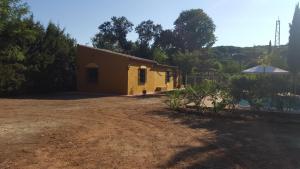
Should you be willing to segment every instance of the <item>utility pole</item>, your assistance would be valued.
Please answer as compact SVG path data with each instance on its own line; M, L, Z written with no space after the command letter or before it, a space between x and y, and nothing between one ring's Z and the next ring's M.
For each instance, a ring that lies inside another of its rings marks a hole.
M275 36L274 46L275 48L279 48L280 46L280 22L279 17L277 21L276 21Z

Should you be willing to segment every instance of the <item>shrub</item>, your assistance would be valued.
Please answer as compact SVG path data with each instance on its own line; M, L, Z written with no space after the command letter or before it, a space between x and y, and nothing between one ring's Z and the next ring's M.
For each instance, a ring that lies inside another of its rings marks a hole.
M169 104L172 109L177 109L180 107L187 107L192 103L197 111L204 112L211 109L213 112L217 113L226 109L234 110L236 105L242 100L248 100L252 110L258 111L263 110L274 110L283 111L300 110L300 97L295 96L290 93L292 81L286 76L260 75L237 75L231 77L228 83L222 83L205 80L200 84L188 87L184 90L171 93L169 96ZM209 99L212 103L213 108L208 108L205 104L205 99Z
M203 113L204 112L209 109L208 108L206 104L205 106L205 99L209 98L213 105L213 108L212 108L214 112L218 112L225 109L229 104L233 105L232 102L232 98L227 91L223 91L223 89L219 87L217 83L208 80L204 80L201 84L193 86L190 86L183 90L177 90L169 93L168 96L168 104L171 109L175 109L176 110L180 108L181 107L186 107L190 105L191 104L193 104L192 108L194 108L198 111ZM233 107L234 109L234 106L230 106Z
M228 91L229 90L223 89L219 90L216 91L215 96L211 97L213 98L212 102L213 106L213 110L216 114L217 113L221 111L226 109L226 108L230 110L230 111L235 109L235 105L233 99L233 98Z
M203 112L204 112L207 107L205 104L205 98L212 97L210 98L214 98L216 93L217 87L214 82L207 80L206 80L201 83L202 84L191 86L186 89L185 98L187 100L186 104L194 103L197 110Z
M278 97L286 95L289 91L289 85L288 81L286 77L279 76L265 75L243 75L241 76L234 76L231 80L230 93L233 98L234 102L237 103L243 99L248 101L252 109L257 111L263 109L267 110L276 108L278 110L284 110L287 105L283 99L283 97Z
M173 91L168 93L167 97L168 95L168 98L167 103L170 108L174 110L178 110L182 105L182 100L183 100L182 96L183 96L182 94L183 92L179 90L175 90Z

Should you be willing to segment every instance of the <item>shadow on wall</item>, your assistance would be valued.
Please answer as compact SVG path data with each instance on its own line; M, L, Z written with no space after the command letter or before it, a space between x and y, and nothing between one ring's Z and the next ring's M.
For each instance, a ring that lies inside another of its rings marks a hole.
M166 117L190 128L195 129L205 129L215 134L216 138L213 140L202 138L196 138L199 142L203 143L203 139L207 141L207 146L195 147L188 146L182 147L175 147L178 152L171 157L168 161L162 163L158 168L191 168L220 169L243 168L263 168L267 169L280 168L299 168L300 164L299 158L300 154L300 115L272 114L265 113L257 114L249 112L237 112L228 116L215 116L217 115L199 116L198 114L185 112L176 112L165 109L161 111L149 112L149 114Z

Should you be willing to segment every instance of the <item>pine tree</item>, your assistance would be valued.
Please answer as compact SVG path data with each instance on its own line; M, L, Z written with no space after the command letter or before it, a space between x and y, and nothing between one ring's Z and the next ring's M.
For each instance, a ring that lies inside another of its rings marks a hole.
M289 40L288 59L288 65L291 72L295 74L299 72L300 70L300 66L299 68L300 62L300 13L299 2L296 6L294 15L293 20L291 25L290 23L290 35Z
M270 39L268 49L268 54L271 54L272 52L272 43Z

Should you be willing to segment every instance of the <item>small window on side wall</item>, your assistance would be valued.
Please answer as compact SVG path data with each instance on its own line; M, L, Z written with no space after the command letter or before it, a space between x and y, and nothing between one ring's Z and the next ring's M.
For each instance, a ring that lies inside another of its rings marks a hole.
M166 71L166 77L165 82L168 83L170 82L171 75L170 71Z
M139 77L138 81L140 85L144 85L146 82L147 78L146 77L146 72L147 74L146 69L139 69L138 76Z
M98 81L98 68L87 68L87 79L89 83L97 83Z

